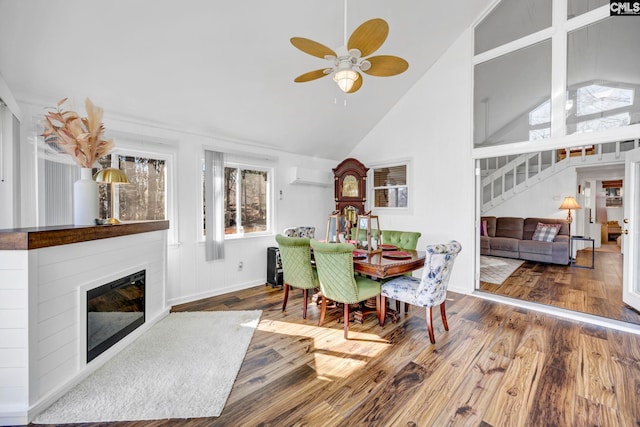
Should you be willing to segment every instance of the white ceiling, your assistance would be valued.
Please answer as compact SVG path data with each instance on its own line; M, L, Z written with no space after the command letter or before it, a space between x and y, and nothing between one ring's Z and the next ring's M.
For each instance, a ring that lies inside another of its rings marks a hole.
M344 4L342 0L320 1L296 0L0 0L0 73L18 101L54 106L60 98L69 97L79 110L86 96L105 109L105 118L126 118L160 124L165 127L331 159L342 159L411 88L448 47L493 0L463 0L452 3L432 0L350 0L347 5L347 34L370 18L383 18L390 24L388 39L375 54L389 54L405 58L411 65L405 73L391 77L364 76L362 88L356 94L344 95L329 77L305 83L294 83L293 79L302 73L326 67L326 61L298 51L288 40L294 36L310 38L334 49L344 44Z

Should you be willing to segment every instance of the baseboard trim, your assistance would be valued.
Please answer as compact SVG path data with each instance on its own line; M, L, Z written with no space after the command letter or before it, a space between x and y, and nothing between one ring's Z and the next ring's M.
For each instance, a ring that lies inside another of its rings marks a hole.
M203 299L213 297L232 292L247 289L262 284L266 282L257 280L249 282L241 283L222 288L213 289L202 292L171 299L167 300L167 305L170 307Z

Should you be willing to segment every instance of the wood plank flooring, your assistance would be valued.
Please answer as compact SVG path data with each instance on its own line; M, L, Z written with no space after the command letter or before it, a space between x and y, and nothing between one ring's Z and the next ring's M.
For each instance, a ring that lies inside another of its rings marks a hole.
M578 323L523 309L456 293L448 293L447 309L450 332L444 332L439 315L434 315L436 345L430 345L423 310L414 307L398 322L379 327L375 317L368 317L363 324L350 325L350 340L343 340L342 324L337 322L339 311L328 313L326 324L318 328L319 308L310 303L307 320L301 318L301 291L292 291L286 313L281 311L283 291L265 285L175 307L179 311L263 309L263 314L224 410L219 418L82 424L89 427L106 426L132 427L199 426L589 426L634 426L640 424L640 336Z
M604 250L595 252L594 269L530 262L526 262L513 273L501 286L480 281L480 290L500 295L572 310L640 325L640 314L622 302L622 291L623 271L622 256L619 251L615 252ZM577 265L590 265L592 252L588 250L580 250L577 254Z

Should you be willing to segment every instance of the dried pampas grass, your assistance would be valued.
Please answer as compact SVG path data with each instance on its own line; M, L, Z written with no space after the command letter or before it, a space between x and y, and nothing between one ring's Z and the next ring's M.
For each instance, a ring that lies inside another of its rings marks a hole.
M94 105L88 97L85 101L87 117L80 117L76 112L62 109L62 105L66 102L67 97L58 102L56 110L46 114L43 124L45 130L42 134L45 138L54 135L58 137L57 145L70 155L81 168L92 168L95 162L109 153L114 145L112 139L105 139L103 134L105 130L102 120L103 109Z

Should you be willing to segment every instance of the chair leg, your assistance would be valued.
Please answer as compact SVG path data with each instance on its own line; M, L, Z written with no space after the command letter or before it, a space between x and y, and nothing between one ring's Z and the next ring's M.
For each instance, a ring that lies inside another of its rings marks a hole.
M307 298L308 296L307 291L308 293L307 289L303 289L303 319L306 319L307 315Z
M427 307L426 311L426 315L427 325L430 341L433 344L435 344L435 340L433 327L432 314L432 307Z
M386 307L387 303L386 296L382 295L380 295L380 301L379 318L378 316L379 324L380 326L384 326L384 325L386 318Z
M325 296L322 296L321 305L321 310L319 322L319 326L323 326L322 325L324 321L326 309L327 301Z
M442 320L445 331L449 331L449 329L446 316L445 301L444 301L440 304L440 308L441 316Z
M344 326L344 338L348 340L348 335L349 315L349 305L348 303L344 303L344 320L343 318Z
M289 291L289 286L286 282L284 285L284 297L282 309L283 313L285 311L288 299Z

